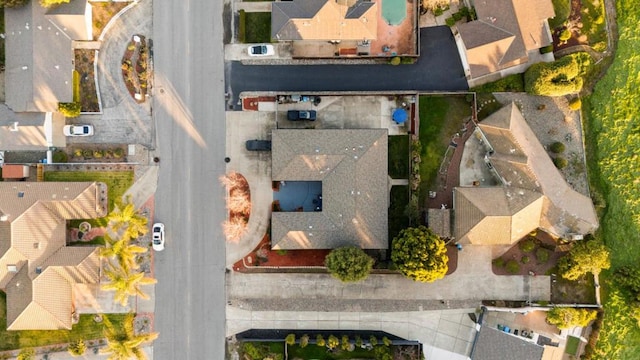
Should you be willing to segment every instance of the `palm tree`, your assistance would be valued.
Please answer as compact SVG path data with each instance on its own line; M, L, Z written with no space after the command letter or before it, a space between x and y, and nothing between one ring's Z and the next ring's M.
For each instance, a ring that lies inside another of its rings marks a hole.
M153 341L158 337L158 333L140 334L136 335L134 329L134 315L130 313L126 317L123 324L124 333L119 333L107 319L105 322L105 336L107 339L107 347L100 352L110 354L108 360L125 360L136 359L141 360L148 359L140 347L144 343Z
M104 237L106 245L106 247L100 249L100 257L111 259L116 259L120 266L127 271L134 269L138 269L139 265L136 261L137 254L146 253L148 249L140 246L131 244L129 242L130 240L126 235L119 239L113 239L107 232Z
M109 283L102 284L101 289L108 291L115 291L114 300L123 306L127 306L129 296L138 296L144 299L149 299L149 296L140 289L142 285L154 284L158 281L156 279L145 277L145 272L132 273L128 270L124 268L115 268L110 263L105 267L104 272L105 276L109 279Z
M144 235L148 232L147 222L148 222L147 218L140 215L134 204L132 203L130 198L127 198L127 202L116 205L116 207L108 216L109 225L116 234L122 231L122 237L127 236L132 239L138 238L139 236Z

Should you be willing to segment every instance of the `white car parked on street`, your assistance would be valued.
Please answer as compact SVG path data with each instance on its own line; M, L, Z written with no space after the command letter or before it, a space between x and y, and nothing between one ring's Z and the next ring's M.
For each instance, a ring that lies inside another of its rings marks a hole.
M165 231L164 224L162 223L154 223L152 229L152 247L154 251L160 251L164 250L165 235Z

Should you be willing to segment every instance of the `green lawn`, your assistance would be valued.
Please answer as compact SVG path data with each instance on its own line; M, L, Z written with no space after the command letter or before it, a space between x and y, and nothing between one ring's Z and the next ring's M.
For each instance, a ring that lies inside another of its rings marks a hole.
M421 182L419 189L419 204L423 205L428 195L429 188L435 185L440 165L453 135L461 129L466 119L471 116L471 103L466 100L464 95L460 96L432 96L422 95L419 100L419 116L420 120L419 131L419 138L422 146L420 170Z
M524 92L524 78L523 74L514 74L500 79L496 81L481 85L470 90L479 93L508 92Z
M6 296L4 292L0 292L0 351L24 348L67 343L71 341L82 339L85 340L93 340L103 338L104 322L100 323L93 322L93 315L81 315L79 323L74 325L72 330L38 331L6 331ZM111 314L105 317L113 324L115 329L122 329L126 314Z
M245 43L271 43L271 12L245 12Z
M611 252L612 271L624 265L638 266L640 262L640 177L640 126L638 122L640 115L640 93L637 88L637 81L632 81L640 72L640 57L636 54L640 44L640 9L635 0L618 0L616 4L620 38L614 60L606 75L599 81L592 95L583 102L585 118L586 140L592 190L596 192L596 203L606 203L606 207L601 207L601 226L598 236L604 240ZM630 300L626 293L607 280L610 276L610 271L603 274L604 322L596 348L594 359L614 359L621 360L640 359L640 329L630 315Z
M409 160L410 156L409 149L410 139L409 135L395 135L393 136L389 136L388 149L388 168L389 176L394 179L408 179L409 173Z
M388 227L389 237L389 242L398 235L401 230L409 227L409 219L405 214L405 209L409 201L409 186L394 186L391 188L390 203L388 214L389 223Z
M580 343L580 339L572 336L568 336L565 349L565 353L575 356L578 349Z

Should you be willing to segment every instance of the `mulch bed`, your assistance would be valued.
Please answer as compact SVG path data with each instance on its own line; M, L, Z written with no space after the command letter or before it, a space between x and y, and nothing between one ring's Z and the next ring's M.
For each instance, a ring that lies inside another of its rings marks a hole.
M330 249L316 250L287 250L285 251L271 250L270 235L266 234L255 249L233 265L233 270L241 272L249 272L260 269L262 267L292 268L309 267L323 267L325 258L331 251ZM454 273L457 269L458 255L459 251L454 244L446 247L449 259L447 275ZM376 269L374 265L373 273L379 272L381 273L396 272L384 269Z
M100 107L98 101L97 90L95 80L95 69L94 64L95 60L95 49L74 49L75 69L78 73L80 77L80 94L81 112L100 112Z
M548 271L556 266L559 259L564 256L567 252L554 251L557 244L555 240L548 234L539 230L535 236L536 248L532 251L526 253L521 249L519 245L524 239L514 245L505 253L501 257L506 262L512 260L517 261L521 270L516 273L511 273L506 270L506 266L499 266L492 264L493 273L497 275L526 275L530 274L545 275ZM549 251L549 258L545 263L539 264L536 258L536 250L543 247ZM530 261L525 264L520 260L526 255Z
M90 1L92 8L92 31L94 39L98 39L103 30L114 15L116 15L119 11L125 7L130 4L130 2L120 1L114 2L116 1L94 1L96 2Z
M572 30L572 37L565 42L560 42L559 37L564 29L562 26L552 30L554 52L560 50L574 46L579 45L588 45L588 41L586 42L581 42L579 39L581 35ZM575 22L580 22L582 17L581 14L582 5L581 0L571 0L571 12L568 20Z
M134 35L128 44L122 59L122 76L128 91L133 99L142 104L145 101L146 97L148 82L147 80L149 75L147 71L148 67L148 52L145 37L141 35ZM140 41L138 42L134 41L135 36L139 37Z

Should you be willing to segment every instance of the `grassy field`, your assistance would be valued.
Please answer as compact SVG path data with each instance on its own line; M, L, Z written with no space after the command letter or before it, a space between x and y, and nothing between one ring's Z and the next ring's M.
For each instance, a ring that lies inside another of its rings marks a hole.
M620 0L616 2L620 38L615 58L605 77L599 81L592 95L584 103L586 134L592 187L606 203L601 215L600 236L610 248L611 253L612 271L624 265L638 266L640 259L640 143L640 93L637 89L637 77L640 72L640 57L636 56L640 45L640 31L637 25L640 21L640 11L635 0ZM623 291L609 281L605 281L604 293L605 309L604 323L596 348L594 359L640 359L640 329L630 317L630 302ZM602 275L606 280L610 273L606 272Z
M74 325L72 330L38 331L6 331L6 296L4 292L0 292L0 351L24 348L68 343L68 342L81 339L86 340L92 340L104 338L103 331L105 326L104 322L100 323L95 322L92 315L81 315L79 323ZM126 314L111 314L107 316L109 321L113 324L115 329L123 329L123 324Z
M407 179L409 175L409 144L410 140L408 135L395 135L393 136L389 136L388 151L388 168L389 176L394 179Z
M465 96L430 96L422 95L419 100L419 114L420 118L419 137L422 146L420 170L421 182L419 189L419 204L424 204L428 195L429 188L436 184L438 172L441 163L453 135L461 129L467 117L471 115L470 103L466 101Z
M271 13L267 12L247 12L245 15L245 43L271 43Z

